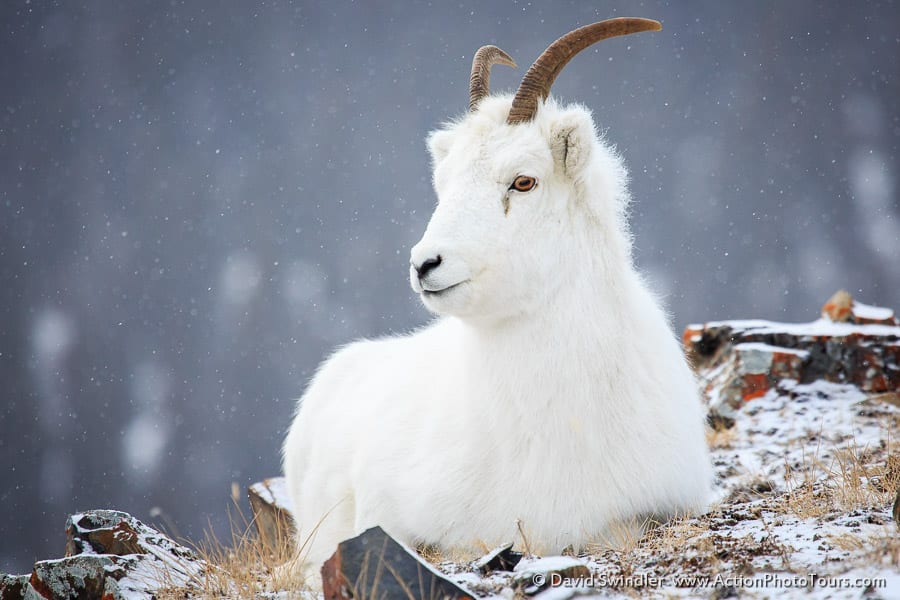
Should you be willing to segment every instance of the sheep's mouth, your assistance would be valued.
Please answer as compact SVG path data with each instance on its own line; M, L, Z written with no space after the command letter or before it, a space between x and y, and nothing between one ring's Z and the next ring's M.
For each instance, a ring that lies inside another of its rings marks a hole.
M459 287L468 282L468 280L464 280L459 282L438 290L432 290L424 288L422 290L422 295L428 297L435 297L440 296L454 289Z

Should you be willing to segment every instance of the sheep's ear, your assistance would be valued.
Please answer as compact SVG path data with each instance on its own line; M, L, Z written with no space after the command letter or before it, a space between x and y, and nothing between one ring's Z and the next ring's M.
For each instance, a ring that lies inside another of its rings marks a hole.
M584 111L573 111L560 117L553 125L551 132L551 150L557 165L561 166L568 177L578 179L589 161L595 134L593 122L589 114Z
M427 138L427 145L432 158L432 162L436 164L443 160L449 152L451 144L451 139L452 135L450 131L442 129L431 132Z

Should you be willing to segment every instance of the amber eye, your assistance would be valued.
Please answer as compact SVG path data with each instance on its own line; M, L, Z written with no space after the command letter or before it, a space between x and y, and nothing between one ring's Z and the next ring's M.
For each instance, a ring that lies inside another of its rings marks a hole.
M536 178L527 176L521 175L516 177L509 189L521 192L527 192L533 189L537 183Z

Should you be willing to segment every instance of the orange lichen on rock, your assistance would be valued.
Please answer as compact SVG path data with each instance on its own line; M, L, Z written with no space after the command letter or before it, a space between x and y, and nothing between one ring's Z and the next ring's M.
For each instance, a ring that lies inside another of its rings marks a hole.
M744 402L763 396L770 388L769 378L767 374L743 374L742 397Z

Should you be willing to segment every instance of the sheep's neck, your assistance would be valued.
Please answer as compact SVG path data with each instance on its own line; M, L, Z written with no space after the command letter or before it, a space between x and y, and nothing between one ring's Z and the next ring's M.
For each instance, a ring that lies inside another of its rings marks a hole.
M635 297L628 291L637 283L632 269L626 268L613 279L606 274L585 274L566 286L541 310L532 315L500 324L471 326L467 328L464 351L467 357L466 369L478 375L467 380L475 382L492 381L495 388L505 390L494 398L479 398L483 411L485 402L507 413L538 411L551 406L590 411L596 405L591 399L596 397L617 373L623 369L622 346L627 337L628 324L622 321L624 315L629 313L627 303ZM601 285L605 281L617 281L617 286Z

